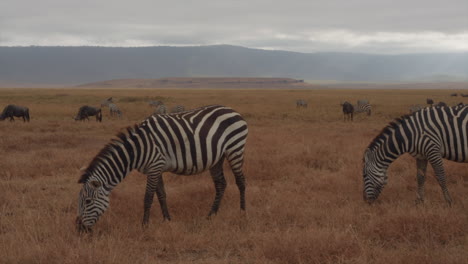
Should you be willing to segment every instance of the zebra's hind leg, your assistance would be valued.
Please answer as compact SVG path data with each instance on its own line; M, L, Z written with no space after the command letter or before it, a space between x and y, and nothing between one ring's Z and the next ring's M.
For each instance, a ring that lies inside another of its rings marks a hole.
M425 176L428 162L427 159L421 159L417 158L416 160L417 166L417 184L418 182L417 196L416 203L424 203L424 192Z
M224 176L223 169L224 158L221 158L210 170L211 175L214 183L216 192L214 201L211 209L208 215L209 218L212 215L217 213L221 201L227 184Z
M242 153L238 153L230 156L228 159L230 165L236 180L236 184L238 187L240 195L240 206L241 210L245 211L245 188L246 190L245 182L245 178L242 170L243 162L243 151Z
M434 154L429 160L429 161L434 170L436 178L442 190L445 199L449 206L451 206L452 199L451 198L447 188L446 182L445 171L443 165L443 161L439 154Z

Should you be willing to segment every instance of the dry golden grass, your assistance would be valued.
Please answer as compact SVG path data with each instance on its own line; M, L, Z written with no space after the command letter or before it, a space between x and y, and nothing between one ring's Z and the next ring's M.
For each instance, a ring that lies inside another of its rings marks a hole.
M12 103L29 106L31 114L31 123L0 121L0 263L465 263L468 258L468 177L465 164L446 162L449 186L454 202L451 208L446 206L439 187L430 168L426 185L426 204L415 206L416 190L415 162L410 156L403 156L390 167L389 183L376 204L370 206L362 201L362 155L366 146L389 121L407 112L410 104L424 104L427 96L453 105L463 99L447 96L453 91L427 90L238 90L171 90L137 89L133 90L47 89L0 89L0 107ZM141 121L153 111L145 101L158 98L166 101L168 105L182 104L190 108L211 104L224 104L232 107L244 115L249 125L245 170L247 185L247 214L240 214L238 192L231 172L227 172L228 187L218 215L207 221L206 217L214 197L214 189L209 175L181 176L166 174L165 179L172 222L163 222L158 203L154 202L150 227L145 230L141 226L145 177L134 171L111 194L111 206L96 225L94 234L81 236L76 233L73 223L76 216L80 171L115 133L126 126ZM84 104L98 105L101 100L112 95L124 114L123 120L110 120L106 108L103 123L72 121L78 107ZM354 102L359 98L368 98L374 106L373 116L357 115L354 123L343 123L339 102L346 100ZM301 97L309 101L309 109L296 109L294 101Z

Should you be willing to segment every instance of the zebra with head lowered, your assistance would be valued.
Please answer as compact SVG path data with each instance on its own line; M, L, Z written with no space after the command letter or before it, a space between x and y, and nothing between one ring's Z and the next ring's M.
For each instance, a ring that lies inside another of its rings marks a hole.
M80 107L77 114L74 119L77 121L79 120L82 121L86 118L89 122L89 116L96 116L96 121L102 122L102 113L100 108L85 105L81 107Z
M468 106L456 106L454 107L431 107L422 109L409 116L404 116L389 124L369 145L364 154L363 179L364 188L363 193L364 199L370 203L377 199L380 193L387 182L387 169L393 161L403 154L408 153L416 158L418 187L417 194L417 202L424 202L424 188L426 168L429 161L434 170L436 178L442 190L445 200L449 205L452 201L447 188L443 159L459 162L468 162Z
M366 112L369 117L371 114L372 109L371 105L368 100L359 100L357 101L357 105L358 106L354 107L354 112L357 113L362 113Z
M114 103L112 97L109 98L101 102L101 107L105 107L105 106L109 107L110 112L110 116L117 116L120 118L122 117L122 113L118 106Z
M28 122L30 121L29 110L27 107L25 107L14 105L8 105L4 108L3 112L0 115L0 120L2 120L2 121L6 118L10 118L10 121L14 121L14 117L21 117L23 118L23 122Z
M78 213L76 224L79 231L90 231L93 226L109 205L109 194L134 168L148 176L144 201L143 225L148 224L154 194L156 193L165 221L171 219L168 211L162 173L167 172L184 175L193 175L209 170L215 185L216 194L209 215L216 214L226 187L226 183L223 172L224 159L228 161L236 179L236 183L240 192L240 208L245 211L245 181L242 169L244 157L244 148L248 132L247 124L239 113L228 107L220 106L208 106L177 114L151 116L136 126L127 128L127 133L121 133L107 145L99 153L92 161L79 180L83 185L79 194Z
M308 106L307 100L306 102L304 99L299 99L297 100L296 101L296 108L307 108Z
M179 113L185 111L185 107L181 105L177 105L171 108L171 113Z

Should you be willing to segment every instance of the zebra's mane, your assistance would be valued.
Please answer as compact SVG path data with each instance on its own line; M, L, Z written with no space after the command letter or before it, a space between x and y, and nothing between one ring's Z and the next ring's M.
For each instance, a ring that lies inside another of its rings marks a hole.
M112 153L118 143L120 145L128 140L129 136L137 130L139 126L136 123L134 126L130 126L126 128L126 133L122 132L117 133L116 138L111 139L111 141L104 146L100 151L92 160L78 181L78 183L86 183L91 176L93 171L99 166L103 159L107 157Z
M375 147L380 144L381 139L385 138L386 135L390 135L397 127L408 120L411 115L403 115L402 117L396 118L383 128L371 142L367 148L372 150Z

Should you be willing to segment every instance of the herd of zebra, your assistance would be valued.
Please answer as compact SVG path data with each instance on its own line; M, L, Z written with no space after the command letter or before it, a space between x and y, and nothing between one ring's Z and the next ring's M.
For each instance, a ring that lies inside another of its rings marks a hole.
M91 231L96 222L109 206L111 192L134 168L147 176L147 181L144 199L142 225L148 225L154 196L156 194L164 220L170 220L162 174L168 172L184 175L192 175L210 170L215 189L215 196L208 217L217 213L226 188L223 166L225 159L233 172L240 197L240 209L244 211L246 207L245 195L246 191L245 179L243 169L245 147L248 131L247 123L240 114L227 106L213 105L173 114L154 114L133 127L128 127L125 133L120 133L97 154L84 171L78 182L82 185L78 199L78 214L75 224L78 231L83 232ZM468 162L468 105L460 104L452 107L437 105L424 108L396 119L384 128L371 142L364 152L363 163L363 199L370 204L376 200L387 182L387 170L391 163L407 152L416 159L417 173L417 202L425 202L424 188L427 164L432 166L446 202L450 205L452 200L447 187L443 159L459 162ZM28 109L7 107L2 116L14 114L20 109L24 114ZM344 107L350 103L342 103ZM365 105L369 102L360 102Z

